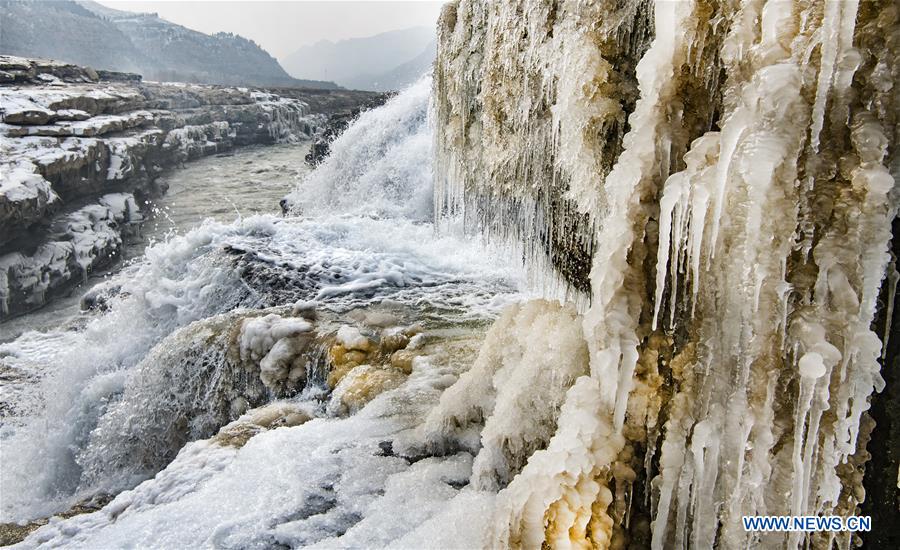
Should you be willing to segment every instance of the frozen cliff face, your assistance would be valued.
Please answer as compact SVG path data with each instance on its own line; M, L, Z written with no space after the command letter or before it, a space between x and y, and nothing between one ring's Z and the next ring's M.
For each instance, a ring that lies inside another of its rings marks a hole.
M488 545L534 546L636 543L656 548L801 544L800 535L746 533L740 525L741 515L854 513L864 497L859 468L867 458L869 397L885 384L880 374L881 339L871 328L890 255L891 222L897 210L898 56L900 52L900 10L890 2L630 2L589 4L540 0L510 3L462 1L448 5L441 16L435 77L436 215L464 214L469 226L496 238L518 241L538 278L562 280L581 305L590 374L573 381L557 416L555 434L499 495ZM497 378L487 375L467 388L444 414L481 407L479 399L494 392ZM827 535L816 543L850 543L847 533ZM486 409L482 444L488 446L493 419Z

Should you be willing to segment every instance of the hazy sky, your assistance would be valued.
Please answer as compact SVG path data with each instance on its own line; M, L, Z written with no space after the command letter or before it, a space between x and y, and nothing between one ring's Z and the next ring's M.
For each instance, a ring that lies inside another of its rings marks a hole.
M205 33L232 32L254 40L275 57L281 59L301 46L325 39L335 40L373 35L381 32L421 25L431 26L435 24L442 2L438 1L238 1L120 0L98 0L103 5L128 11L153 12L170 21Z

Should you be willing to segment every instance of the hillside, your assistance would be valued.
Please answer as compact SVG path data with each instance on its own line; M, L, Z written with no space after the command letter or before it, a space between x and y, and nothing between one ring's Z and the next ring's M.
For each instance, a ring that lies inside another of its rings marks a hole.
M397 88L395 71L402 72L401 66L418 59L434 46L435 35L434 30L428 27L414 27L379 34L367 37L350 39L334 42L325 40L299 49L281 61L284 67L293 77L329 80L347 88L384 91ZM427 68L434 56L432 49L423 71ZM402 83L408 84L413 78Z
M140 14L108 8L94 2L63 0L55 2L35 2L16 0L0 0L0 53L34 57L51 58L98 68L141 73L146 79L236 85L302 86L320 88L337 88L334 83L295 79L287 74L274 58L252 41L230 33L204 34L167 21L154 14Z
M380 74L361 75L349 82L344 85L353 89L358 89L378 91L390 91L401 90L413 83L425 73L429 71L435 59L437 42L432 40L421 53L412 59Z
M0 0L0 53L31 57L51 58L101 68L132 72L140 72L146 65L146 61L127 36L109 21L97 16L77 3L68 1L42 3L13 0Z

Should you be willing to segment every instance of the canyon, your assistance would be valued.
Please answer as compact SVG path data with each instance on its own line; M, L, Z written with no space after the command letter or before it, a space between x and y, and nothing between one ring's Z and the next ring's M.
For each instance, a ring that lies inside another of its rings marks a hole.
M96 70L58 62L0 56L0 115L3 138L3 185L0 197L0 318L33 310L84 281L89 273L113 264L129 234L138 230L152 208L152 198L166 191L155 184L160 173L204 156L226 153L236 147L313 138L333 116L343 117L383 101L379 94L341 90L278 89L284 96L264 90L187 84L143 82L139 75Z
M18 547L715 548L897 548L898 480L898 274L900 11L893 2L667 1L580 2L455 0L442 8L433 71L376 108L331 120L336 138L309 154L316 165L280 202L282 213L208 222L147 249L141 259L90 291L100 304L74 321L0 344L0 373L4 378L0 439L4 447L2 534ZM242 135L276 141L284 128L319 127L313 95L216 89L215 93L245 98L253 117L246 128L227 118L203 120L215 128L160 149L177 159ZM757 531L744 527L744 516L871 516L872 531ZM103 115L72 122L71 106L35 103L5 122L4 132L73 132ZM137 108L112 117L139 132L144 117ZM151 87L153 94L190 94L193 87ZM98 193L97 204L113 215L119 202ZM20 185L52 178L35 167Z

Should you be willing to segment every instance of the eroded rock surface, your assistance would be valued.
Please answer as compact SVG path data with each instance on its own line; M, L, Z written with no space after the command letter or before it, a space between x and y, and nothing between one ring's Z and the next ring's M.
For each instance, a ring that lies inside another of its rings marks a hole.
M0 154L0 318L32 310L84 280L89 272L111 265L119 255L124 239L142 220L150 198L164 191L154 180L169 167L245 145L314 138L330 114L360 107L381 94L335 90L283 90L287 97L269 91L187 84L142 82L139 75L102 71L51 61L0 56Z

